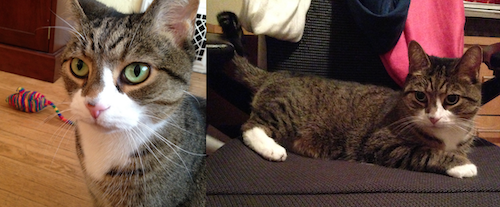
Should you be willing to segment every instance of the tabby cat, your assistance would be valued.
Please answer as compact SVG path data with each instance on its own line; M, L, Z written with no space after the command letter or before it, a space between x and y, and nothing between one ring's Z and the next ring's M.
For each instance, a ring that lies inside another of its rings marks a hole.
M285 149L298 154L315 158L348 160L371 163L389 167L445 174L459 178L477 176L477 167L466 157L474 138L474 129L473 120L480 106L481 94L478 72L482 59L482 52L480 46L474 46L467 50L463 57L455 59L434 57L427 55L419 44L414 41L409 44L409 72L402 90L398 91L385 87L300 75L294 75L287 72L268 72L253 66L243 57L236 55L233 59L239 79L253 91L252 110L249 120L242 126L244 143L263 157L273 161L284 161L288 155ZM222 13L217 17L227 37L235 36L227 31L240 31L233 25L238 25L236 17L230 13ZM242 44L237 41L234 45Z
M62 55L62 75L66 89L71 98L70 108L76 121L76 144L77 152L88 187L95 206L203 206L205 201L205 156L205 101L187 93L194 59L194 48L192 44L194 18L197 12L198 0L155 0L143 14L123 14L94 0L71 0L71 8L75 19L74 34Z

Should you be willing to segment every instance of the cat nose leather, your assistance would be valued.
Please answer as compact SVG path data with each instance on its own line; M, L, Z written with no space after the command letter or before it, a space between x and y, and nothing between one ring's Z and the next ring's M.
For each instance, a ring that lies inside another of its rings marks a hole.
M430 117L429 119L434 126L440 119L441 118L436 118Z
M101 104L98 103L98 104L87 103L86 106L89 111L91 115L94 119L97 119L102 112L110 108L108 106Z

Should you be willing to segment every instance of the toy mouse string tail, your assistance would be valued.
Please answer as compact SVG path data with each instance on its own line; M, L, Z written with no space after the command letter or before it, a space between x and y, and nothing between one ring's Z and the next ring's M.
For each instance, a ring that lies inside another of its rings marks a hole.
M59 110L51 101L47 100L47 103L52 106L55 111L61 120L65 122L66 123L71 124L69 125L74 125L74 123L72 121L65 118L62 115Z

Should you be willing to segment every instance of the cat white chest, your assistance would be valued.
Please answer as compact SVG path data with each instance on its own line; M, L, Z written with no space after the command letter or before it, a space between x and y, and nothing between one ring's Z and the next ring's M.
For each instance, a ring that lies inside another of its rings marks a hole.
M83 166L88 174L95 179L102 179L109 170L113 168L127 165L130 161L130 156L138 150L141 145L147 142L152 133L148 131L146 132L137 128L129 129L131 130L113 132L97 126L83 122L79 122L77 125L80 135L80 140L84 156Z
M443 142L445 146L445 151L449 151L457 149L457 146L461 143L465 141L469 138L469 132L467 132L463 130L458 130L455 128L449 127L445 127L447 128L441 128L432 130L430 133Z

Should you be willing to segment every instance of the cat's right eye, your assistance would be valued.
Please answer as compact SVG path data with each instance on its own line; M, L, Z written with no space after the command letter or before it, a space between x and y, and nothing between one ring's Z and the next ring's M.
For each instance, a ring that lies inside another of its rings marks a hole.
M413 94L415 94L415 99L420 102L423 103L427 103L427 97L425 93L423 92L417 91Z
M70 70L73 75L78 78L83 78L87 77L89 73L89 69L85 62L80 59L76 58L73 58L71 61L70 66Z

